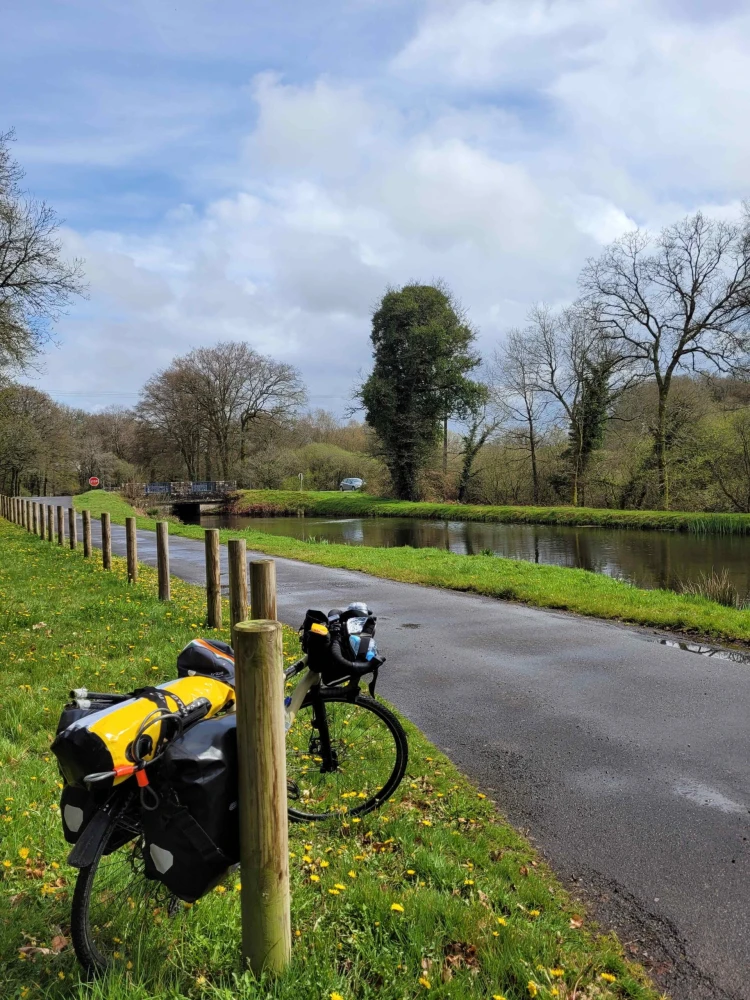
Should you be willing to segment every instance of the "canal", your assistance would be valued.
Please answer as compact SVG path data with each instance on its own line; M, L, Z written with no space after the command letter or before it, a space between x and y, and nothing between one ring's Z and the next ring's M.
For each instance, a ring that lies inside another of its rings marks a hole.
M750 598L750 537L737 535L697 534L634 530L427 520L404 518L348 518L290 517L256 518L222 514L201 514L199 523L205 527L249 529L301 539L378 547L412 546L440 548L459 554L490 552L496 555L538 563L591 570L647 588L679 588L680 583L696 579L701 572L726 570L743 598Z

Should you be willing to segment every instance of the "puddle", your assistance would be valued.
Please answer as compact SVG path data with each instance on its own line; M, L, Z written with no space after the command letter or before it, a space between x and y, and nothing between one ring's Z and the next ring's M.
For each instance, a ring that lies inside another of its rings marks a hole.
M415 629L419 628L422 626L418 623L403 623L399 626L400 628Z
M746 653L741 651L708 646L699 643L695 643L666 639L656 640L659 644L698 654L707 657L713 657L739 663L750 663L750 653Z
M688 781L674 785L674 791L694 804L715 809L725 813L744 814L750 812L746 806L727 797L717 790L698 782Z

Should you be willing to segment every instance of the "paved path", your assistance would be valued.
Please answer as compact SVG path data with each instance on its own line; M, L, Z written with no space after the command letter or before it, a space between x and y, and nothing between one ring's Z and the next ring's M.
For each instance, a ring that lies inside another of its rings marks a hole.
M379 616L379 644L389 656L378 688L498 802L500 809L531 836L560 875L590 902L604 925L616 928L634 956L648 966L676 1000L750 999L750 665L665 647L643 631L460 593L386 581L357 573L277 559L280 616L298 626L308 606L327 610L357 599L367 601ZM170 539L171 573L193 582L204 583L203 543L175 537ZM155 565L155 534L138 532L139 560ZM113 525L113 551L125 554L124 529Z

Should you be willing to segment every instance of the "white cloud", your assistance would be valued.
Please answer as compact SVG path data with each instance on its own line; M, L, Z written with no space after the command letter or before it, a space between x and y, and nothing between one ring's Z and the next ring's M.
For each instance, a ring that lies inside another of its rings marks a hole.
M467 307L488 348L538 300L564 302L576 294L576 275L586 257L636 224L661 225L707 204L713 214L736 218L744 191L749 140L743 117L750 89L750 19L739 13L701 23L644 0L472 0L466 3L430 3L414 37L376 79L356 82L323 77L292 85L273 73L256 74L249 91L254 122L233 162L220 164L223 188L208 186L193 204L176 199L158 224L145 229L68 234L69 248L87 258L92 297L86 308L60 325L64 347L54 357L46 383L100 382L110 360L116 359L118 384L134 392L155 367L198 344L244 338L260 349L300 365L316 396L333 396L330 406L342 410L356 371L369 363L369 313L387 284L444 277Z

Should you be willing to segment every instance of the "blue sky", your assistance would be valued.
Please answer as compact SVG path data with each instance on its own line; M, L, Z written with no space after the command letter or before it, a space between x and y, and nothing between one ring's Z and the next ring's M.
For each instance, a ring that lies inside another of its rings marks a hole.
M315 404L343 411L352 386L369 363L369 314L386 285L442 277L468 308L488 354L535 301L563 303L575 296L575 278L584 260L629 227L658 227L698 208L723 217L738 216L749 185L750 12L743 3L664 0L448 0L184 1L35 0L6 7L0 79L0 129L16 127L16 150L30 190L54 204L65 218L65 251L85 258L90 295L62 318L36 384L66 402L92 407L133 402L144 379L178 353L223 339L238 339L301 367Z

